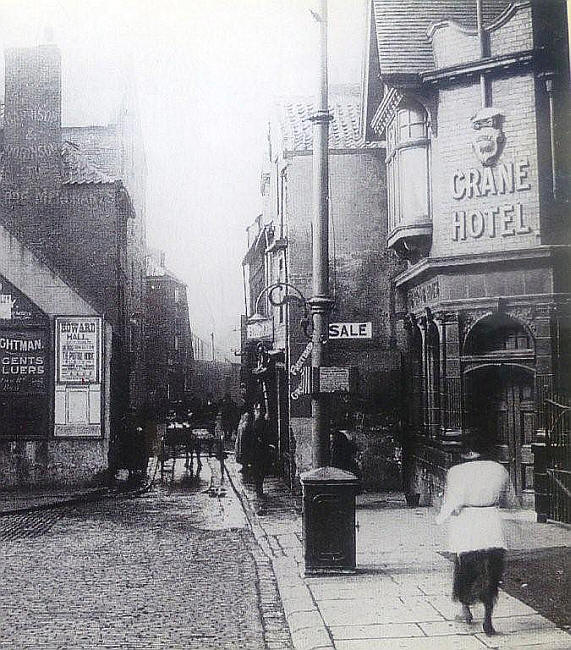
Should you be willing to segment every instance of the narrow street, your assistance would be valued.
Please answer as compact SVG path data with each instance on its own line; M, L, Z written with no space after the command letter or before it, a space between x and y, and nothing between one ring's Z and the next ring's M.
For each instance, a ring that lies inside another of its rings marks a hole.
M223 497L209 495L213 474L218 485L217 464L210 458L197 479L177 472L174 483L166 482L138 498L115 498L78 506L6 516L0 519L0 562L3 578L0 588L0 647L7 648L241 648L250 649L291 647L271 567L249 531L239 502L230 487Z

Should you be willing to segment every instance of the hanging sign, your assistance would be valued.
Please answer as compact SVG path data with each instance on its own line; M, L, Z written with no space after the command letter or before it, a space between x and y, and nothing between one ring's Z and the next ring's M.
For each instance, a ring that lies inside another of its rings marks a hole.
M312 367L304 367L301 371L300 383L297 387L291 394L291 398L296 401L300 396L305 395L310 395L312 392L312 379L314 375Z
M79 384L95 384L100 383L101 349L101 317L57 317L56 322L56 382L62 384L72 383Z
M265 339L271 339L273 336L273 318L266 318L256 313L247 323L246 328L246 335L248 340Z
M296 363L291 366L290 371L292 375L297 375L302 369L304 364L310 356L313 348L313 342L309 341L298 359Z

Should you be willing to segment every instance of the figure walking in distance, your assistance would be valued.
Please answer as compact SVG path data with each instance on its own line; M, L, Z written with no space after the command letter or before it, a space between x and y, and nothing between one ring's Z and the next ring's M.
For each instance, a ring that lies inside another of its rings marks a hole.
M254 407L252 450L252 472L254 477L256 493L257 497L262 498L264 495L263 484L271 462L271 448L269 438L268 414L264 413L261 404L257 403Z
M248 405L244 405L238 424L235 445L235 456L236 462L242 465L240 472L244 475L248 475L251 462L252 451L253 428L253 419L252 414Z
M449 520L449 548L455 555L453 586L453 599L462 603L462 614L458 617L470 624L473 618L470 606L479 600L483 603L485 610L483 629L488 636L496 633L492 623L492 614L503 572L506 545L502 528L502 520L498 507L503 494L507 494L510 486L509 475L504 467L490 458L488 439L477 429L467 430L465 450L462 456L464 462L451 468L447 474L444 502L436 522L441 523Z

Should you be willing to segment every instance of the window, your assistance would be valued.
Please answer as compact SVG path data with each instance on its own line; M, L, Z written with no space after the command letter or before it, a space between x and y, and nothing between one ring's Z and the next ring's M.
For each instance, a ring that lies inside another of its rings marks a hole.
M483 355L528 354L533 352L534 342L520 323L514 319L504 314L497 314L485 318L478 322L470 332L465 344L464 353L470 355Z
M425 383L423 357L423 345L421 332L415 323L411 328L409 335L410 339L410 362L411 384L412 420L413 428L418 432L422 431L425 420L425 400L424 389Z
M438 433L438 429L440 424L440 339L438 329L434 323L430 323L427 329L426 338L426 347L427 369L426 377L427 381L427 392L428 422L430 434L434 436Z
M398 110L387 128L387 176L389 232L393 231L400 226L429 220L428 197L428 139L426 111L419 105L411 105Z

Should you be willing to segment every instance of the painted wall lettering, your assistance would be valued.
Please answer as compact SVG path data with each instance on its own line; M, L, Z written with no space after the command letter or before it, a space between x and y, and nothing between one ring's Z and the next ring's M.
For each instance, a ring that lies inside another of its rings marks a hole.
M410 309L413 310L423 307L438 301L440 294L439 278L435 278L435 279L410 289L408 293L408 301Z
M454 171L451 181L452 198L459 201L483 197L508 195L527 191L532 188L529 179L530 165L528 156L523 156L514 160L500 163L495 166L486 166ZM523 201L502 204L484 209L469 208L452 211L451 232L452 240L458 242L473 239L507 237L529 234L532 230L527 220Z
M27 331L9 331L0 332L0 392L9 393L45 393L47 385L46 380L46 332L29 330Z

